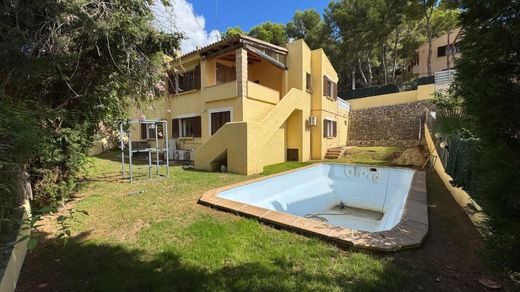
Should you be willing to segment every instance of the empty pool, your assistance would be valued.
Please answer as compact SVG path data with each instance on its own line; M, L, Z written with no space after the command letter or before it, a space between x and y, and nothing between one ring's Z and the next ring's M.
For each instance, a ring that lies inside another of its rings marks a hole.
M363 247L384 250L392 250L419 245L426 234L428 227L424 173L410 169L344 164L323 163L291 171L210 191L202 196L201 202L218 207L257 217L265 221L317 234Z

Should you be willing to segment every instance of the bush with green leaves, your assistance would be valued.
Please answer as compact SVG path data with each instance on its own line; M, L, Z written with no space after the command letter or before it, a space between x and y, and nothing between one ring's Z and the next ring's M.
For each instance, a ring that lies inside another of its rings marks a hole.
M101 124L109 126L127 117L129 105L151 100L160 94L158 85L164 77L165 54L174 54L178 48L181 35L158 32L152 25L151 1L131 0L90 1L78 0L45 0L41 1L8 1L0 5L0 90L0 190L2 197L2 206L8 209L13 207L15 180L11 173L17 171L29 171L35 198L35 207L58 206L69 197L76 184L77 175L86 160L86 155Z
M491 232L489 252L494 263L510 271L520 271L520 81L520 39L519 35L520 27L520 1L500 1L466 0L462 3L461 23L464 30L464 35L461 44L462 57L457 61L457 73L455 81L455 94L463 100L462 107L471 120L471 132L480 139L480 154L472 160L472 175L476 181L472 189L472 194L477 202L481 205L489 218L487 224Z

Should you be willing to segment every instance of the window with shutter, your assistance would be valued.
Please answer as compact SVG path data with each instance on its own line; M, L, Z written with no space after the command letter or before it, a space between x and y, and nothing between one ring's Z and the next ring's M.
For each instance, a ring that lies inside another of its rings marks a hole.
M180 135L180 119L173 119L172 122L172 137L174 138L178 138Z
M198 65L195 67L194 74L194 89L195 89L199 90L201 87L201 74L200 65Z
M201 88L201 76L200 65L197 65L193 70L181 73L175 74L173 78L169 78L178 86L174 86L171 88L172 92L178 92L176 93L184 92L192 90L197 90Z
M311 85L312 81L311 75L310 73L306 73L306 90L311 91L312 91L312 83Z
M143 140L147 139L147 125L145 124L140 124L141 139Z
M328 79L324 74L323 79L323 95L326 96L327 96L328 92L327 85L328 87Z
M329 119L324 119L323 122L323 137L326 138L336 137L337 135L337 130L336 121L328 120Z
M193 137L201 137L201 116L197 116L192 118L192 125Z
M215 112L211 113L211 135L212 135L225 124L229 122L230 122L231 115L230 117L230 111L225 111L221 112Z

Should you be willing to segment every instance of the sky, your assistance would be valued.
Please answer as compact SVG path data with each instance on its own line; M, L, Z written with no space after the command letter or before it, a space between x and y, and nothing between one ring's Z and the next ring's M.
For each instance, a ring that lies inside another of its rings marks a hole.
M156 18L155 25L166 32L179 31L184 33L186 37L180 45L183 54L218 40L221 33L225 32L228 27L239 26L245 31L249 31L252 26L268 21L285 24L290 21L296 11L311 8L315 8L321 15L328 4L329 0L212 0L170 0L172 4L170 7L165 7L158 1L153 8L154 14Z

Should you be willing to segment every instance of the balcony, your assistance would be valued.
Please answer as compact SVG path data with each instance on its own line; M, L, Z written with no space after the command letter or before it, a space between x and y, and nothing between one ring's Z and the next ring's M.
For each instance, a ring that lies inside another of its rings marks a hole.
M224 83L207 87L204 88L203 98L205 102L210 103L208 102L212 102L219 101L234 98L238 96L237 91L237 84L236 80Z
M266 86L261 85L251 81L247 81L247 96L248 98L268 103L273 104L277 104L280 99L280 92L276 90Z
M225 100L234 98L238 96L237 91L237 83L234 79L234 81L227 82L222 84L210 86L204 88L203 99L207 103ZM261 85L251 81L247 81L247 98L271 104L277 104L280 98L280 92L276 90L266 86Z

